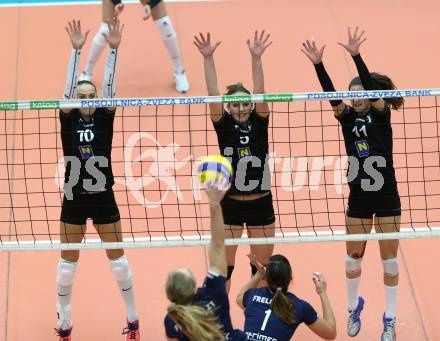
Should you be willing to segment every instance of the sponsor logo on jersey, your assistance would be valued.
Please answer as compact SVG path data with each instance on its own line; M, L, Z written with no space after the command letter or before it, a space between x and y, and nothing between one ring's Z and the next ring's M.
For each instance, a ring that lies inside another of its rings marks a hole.
M83 146L79 146L79 150L81 155L82 160L87 159L94 157L94 154L91 146L90 145L87 145Z
M251 157L252 155L249 147L245 147L243 148L238 148L237 150L239 158L239 159L247 157Z
M357 151L359 157L365 157L369 155L369 148L368 144L366 140L357 140L359 141L355 141L355 144Z

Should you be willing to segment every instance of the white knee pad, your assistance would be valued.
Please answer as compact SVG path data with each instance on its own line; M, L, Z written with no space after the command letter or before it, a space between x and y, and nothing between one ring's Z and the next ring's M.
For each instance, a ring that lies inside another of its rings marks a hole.
M132 275L126 256L125 255L117 259L113 260L110 261L110 267L117 281L117 282L121 282L126 281L130 279Z
M101 23L99 30L95 36L94 35L93 42L96 44L103 46L105 46L107 43L103 34L101 33L107 33L109 32L109 28L107 23Z
M176 34L173 27L172 23L167 15L155 21L155 24L161 36L162 40L167 41L165 40L171 39L176 37Z
M64 286L69 286L73 284L73 280L76 272L77 265L78 264L74 262L70 262L63 259L61 259L58 264L57 273L57 283L58 283Z
M382 260L383 267L384 271L384 274L389 276L393 277L399 274L398 263L396 258L389 258L391 259Z
M345 269L347 273L356 273L360 271L361 270L361 266L362 258L357 258L357 259L350 257L352 256L347 255L345 261Z

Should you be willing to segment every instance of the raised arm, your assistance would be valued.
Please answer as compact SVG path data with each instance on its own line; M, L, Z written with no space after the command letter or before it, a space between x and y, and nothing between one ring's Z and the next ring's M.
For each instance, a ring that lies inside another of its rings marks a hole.
M102 98L115 98L115 82L116 66L118 50L119 44L120 44L124 25L120 25L120 22L117 18L114 23L109 23L109 32L103 34L110 48L106 63L104 72L104 76L102 88ZM115 111L115 107L106 108L111 111Z
M224 182L220 183L206 185L205 190L210 200L211 228L211 240L208 248L209 270L217 273L222 276L226 277L227 273L227 269L226 254L224 240L225 237L222 211L220 203L230 186L228 180L224 179Z
M219 96L220 92L218 88L217 75L213 55L215 51L221 42L217 42L212 47L211 42L210 34L208 31L206 37L201 33L198 35L201 37L194 36L194 43L204 58L204 66L205 78L208 94L210 96ZM214 122L218 122L222 118L223 114L223 105L220 103L211 103L209 104L211 120Z
M264 80L264 75L262 62L261 58L267 47L271 45L273 41L269 41L270 34L265 34L264 29L260 34L255 30L253 42L248 38L247 43L252 59L252 71L253 83L254 87L253 92L256 94L261 94L265 93ZM269 112L269 107L268 103L256 103L256 112L262 117L268 117L270 113Z
M242 288L238 294L236 299L236 303L243 309L245 308L243 302L244 296L247 291L252 288L256 288L261 280L264 278L266 271L265 267L259 262L254 254L247 254L250 259L250 263L255 266L256 266L257 270L257 272L252 277Z
M69 25L65 29L69 36L72 45L72 49L68 65L67 71L66 82L64 90L64 98L69 99L76 98L77 81L79 70L79 61L81 53L81 49L86 41L89 31L85 32L83 35L81 29L81 24L79 20L73 20L67 24ZM62 109L62 113L68 113L73 109Z
M323 53L325 48L325 44L320 48L318 48L313 37L311 43L308 39L303 45L303 49L301 50L308 58L313 64L319 80L322 87L325 92L334 92L335 89L331 80L326 70L322 61ZM330 100L330 103L334 112L335 117L339 118L343 112L345 110L346 106L344 102L340 100Z
M319 317L314 323L308 326L315 334L326 340L333 340L337 337L336 324L335 317L331 307L330 302L327 295L327 284L323 276L318 273L314 273L313 281L315 285L316 291L320 298L322 306L323 313L323 317Z
M362 85L365 90L380 90L373 80L369 71L360 54L359 50L362 43L366 41L366 38L363 37L365 31L363 31L358 35L359 27L355 28L354 34L351 33L351 30L349 26L348 30L348 41L346 45L338 41L338 44L345 48L351 55L355 63ZM376 99L370 99L371 105L376 109L380 111L385 111L385 103L384 99L380 98L381 99L374 98Z

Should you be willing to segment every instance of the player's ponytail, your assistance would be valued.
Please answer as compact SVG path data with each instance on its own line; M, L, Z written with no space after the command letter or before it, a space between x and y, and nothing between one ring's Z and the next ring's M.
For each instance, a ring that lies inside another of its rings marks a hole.
M191 341L224 341L225 339L221 326L218 322L214 314L206 309L195 305L183 305L171 303L167 309L169 315L179 327L184 335Z
M269 261L266 266L266 276L268 285L271 291L275 291L270 307L275 314L287 324L291 324L295 321L296 313L295 307L293 303L286 295L292 276L292 270L289 261L283 255L274 255L269 258Z
M393 90L397 89L395 85L391 79L387 75L374 72L370 73L371 77L377 88L377 90ZM387 105L391 106L392 109L397 110L404 105L404 97L394 97L392 98L384 98ZM363 85L359 77L355 77L350 83L349 88L354 85Z

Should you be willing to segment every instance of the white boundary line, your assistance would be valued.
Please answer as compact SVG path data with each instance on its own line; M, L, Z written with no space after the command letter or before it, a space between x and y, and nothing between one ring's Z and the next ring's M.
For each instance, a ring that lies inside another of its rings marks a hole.
M6 3L4 4L0 2L0 7L11 7L9 8L18 7L31 7L50 6L83 5L96 5L101 4L102 1L98 0L91 0L89 1L83 1L85 2L77 1L69 1L45 2L27 3L25 2L21 3L17 2L13 3ZM163 0L166 2L171 3L200 2L209 2L232 1L230 0ZM139 0L123 0L122 2L125 4L140 4Z
M194 236L180 236L141 238L124 238L124 242L119 242L105 243L98 239L89 239L82 243L60 244L59 240L47 241L39 241L3 242L0 246L0 251L36 251L59 250L81 250L104 249L114 249L123 248L127 249L142 248L175 247L208 246L210 239L210 235ZM413 228L403 228L401 232L387 233L378 233L374 232L367 234L348 235L343 230L333 231L301 232L277 233L275 237L269 238L249 238L244 234L242 238L224 240L226 245L273 244L287 244L350 241L384 240L397 239L409 239L435 237L440 237L440 227Z

